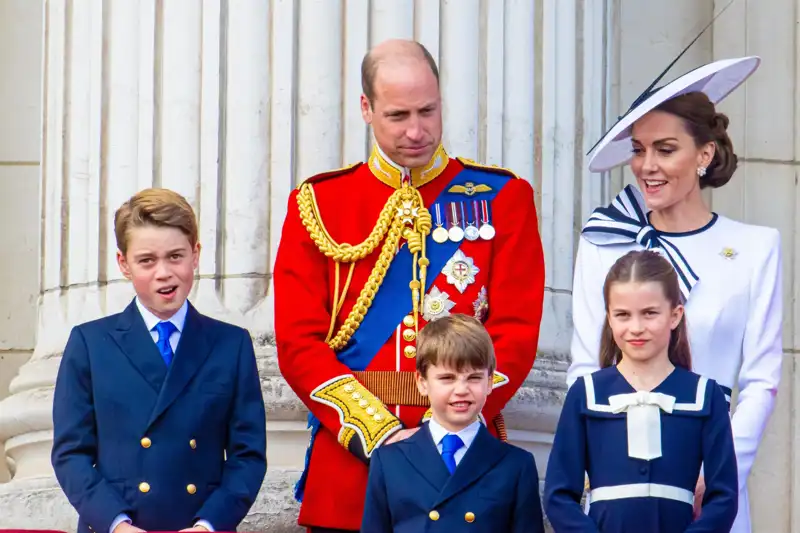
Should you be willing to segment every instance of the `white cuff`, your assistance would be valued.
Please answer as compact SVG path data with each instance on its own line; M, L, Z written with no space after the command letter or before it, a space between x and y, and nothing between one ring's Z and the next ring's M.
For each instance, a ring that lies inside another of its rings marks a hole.
M109 529L109 533L113 533L118 525L124 522L132 523L132 521L128 515L124 513L122 513L115 518L111 525Z
M200 519L202 520L198 520L195 524L195 527L200 526L205 528L210 532L214 532L215 530L208 521L204 520Z

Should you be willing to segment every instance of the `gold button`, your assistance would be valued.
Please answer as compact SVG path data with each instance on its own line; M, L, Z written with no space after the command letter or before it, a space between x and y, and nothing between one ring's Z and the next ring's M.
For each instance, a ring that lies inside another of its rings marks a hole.
M436 521L438 520L440 516L438 512L436 510L432 510L429 514L429 518L434 521Z
M465 521L469 523L471 523L475 520L475 516L474 513L470 512L467 512L465 515Z
M414 324L414 317L411 315L406 315L403 319L403 324L407 327L412 327Z
M195 439L191 439L189 442L189 447L190 445L191 449L196 449L196 441Z
M141 439L140 443L142 447L146 449L151 447L152 443L151 439L145 437Z
M380 422L383 420L383 416L379 413L378 413L373 416L374 421L379 422Z
M404 349L404 355L408 358L414 358L416 354L417 349L413 346L406 346Z
M344 387L344 391L348 393L350 393L354 391L354 386L351 384L346 384Z
M352 399L355 400L360 400L362 397L360 393L358 392L354 392L352 395Z
M371 416L375 414L375 408L371 407L368 407L366 410L367 414Z
M403 332L403 339L408 342L414 341L416 337L416 332L412 329L405 329Z
M193 484L188 484L186 488L187 493L191 495L195 494L197 490L196 486Z
M139 488L140 492L144 493L148 493L149 492L151 487L150 486L147 482L143 482L139 484Z

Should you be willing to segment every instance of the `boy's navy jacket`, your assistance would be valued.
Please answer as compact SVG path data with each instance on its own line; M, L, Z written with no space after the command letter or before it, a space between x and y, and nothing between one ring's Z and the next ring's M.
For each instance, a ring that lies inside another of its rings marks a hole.
M193 526L196 520L207 520L216 531L233 531L249 510L261 486L266 469L265 412L251 337L246 330L202 315L189 304L177 350L169 368L165 364L134 301L123 312L77 326L71 332L58 373L54 401L54 444L51 457L57 480L79 515L78 533L107 533L115 517L126 512L135 526L148 530L177 530Z
M379 448L372 454L361 532L366 533L474 532L479 533L543 533L544 529L539 490L539 477L533 456L529 452L500 441L482 426L451 477L436 446L427 423L408 439Z

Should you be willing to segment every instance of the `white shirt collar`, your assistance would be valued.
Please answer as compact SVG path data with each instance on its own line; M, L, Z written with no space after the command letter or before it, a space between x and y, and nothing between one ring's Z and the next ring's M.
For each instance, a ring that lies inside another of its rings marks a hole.
M162 320L156 316L143 305L137 296L135 300L137 307L144 321L148 331L152 331L155 326ZM186 300L176 313L167 320L176 326L178 332L182 334L188 309L188 300Z
M455 434L464 442L464 448L468 449L474 440L480 428L481 421L477 420ZM446 435L452 433L439 424L433 417L428 421L430 431L435 445L439 446L442 440Z

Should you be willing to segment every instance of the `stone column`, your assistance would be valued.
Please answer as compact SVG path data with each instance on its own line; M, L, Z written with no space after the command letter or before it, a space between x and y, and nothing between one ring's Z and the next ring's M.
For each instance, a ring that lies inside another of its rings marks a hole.
M294 139L285 137L283 120L293 116L294 98L276 98L271 115L270 94L280 95L295 65L278 59L284 51L272 49L287 42L282 28L296 28L295 3L254 0L145 2L76 0L45 2L45 24L41 258L42 267L35 352L11 383L11 396L0 403L0 441L6 441L6 454L15 468L13 480L0 486L0 527L55 527L74 530L76 516L55 483L49 458L52 441L52 390L61 355L72 326L123 309L134 293L118 272L114 256L113 211L140 188L162 185L186 195L198 215L203 250L191 299L201 312L248 327L254 336L268 415L270 473L247 526L254 530L293 531L295 518L290 488L302 463L307 438L303 408L279 376L274 354L269 287L270 271L288 196L294 184Z
M782 235L784 304L784 348L783 371L776 407L760 445L758 455L748 482L753 531L800 531L800 515L796 510L800 504L800 481L798 435L800 404L796 393L800 385L797 367L800 339L797 323L798 266L795 258L799 247L798 212L800 205L797 181L797 169L800 164L800 146L798 142L798 66L796 58L798 32L796 15L797 1L777 0L757 8L746 3L735 3L719 19L713 35L713 59L720 59L749 55L761 56L762 62L758 71L720 106L720 110L730 116L732 141L739 158L739 168L730 183L712 193L711 202L714 210L747 223L777 227ZM715 2L716 10L723 8L725 2ZM788 12L795 12L795 17L786 17Z
M54 527L73 530L76 517L55 483L49 462L53 384L67 335L75 324L121 310L132 298L131 286L119 275L114 258L113 211L139 188L165 186L185 194L198 214L203 251L191 300L202 312L249 327L255 341L268 420L268 471L262 492L243 528L252 531L295 532L296 507L291 488L302 467L307 439L304 408L279 375L274 348L271 272L290 192L303 177L365 158L371 136L359 113L360 61L369 46L390 37L416 37L440 61L445 120L445 145L451 153L510 168L535 185L547 260L547 298L538 359L528 380L506 410L510 439L537 454L542 476L563 393L569 338L569 300L577 202L596 203L600 188L581 171L586 144L600 130L604 83L605 1L573 0L483 2L478 0L302 0L140 0L50 0L45 2L41 273L36 351L11 384L11 396L0 403L0 436L17 468L13 481L0 486L0 527Z
M0 246L5 260L0 261L0 279L3 285L0 303L0 401L8 395L9 383L32 353L35 339L36 308L35 299L38 292L38 209L40 161L39 118L41 111L39 92L41 84L40 64L42 27L40 6L21 0L0 2L0 20L15 20L14 24L0 32L0 66L16 81L0 86L0 116L5 117L0 124L0 198L15 198L0 209L0 227L14 229L0 233ZM14 465L9 462L0 441L0 483L8 481Z

